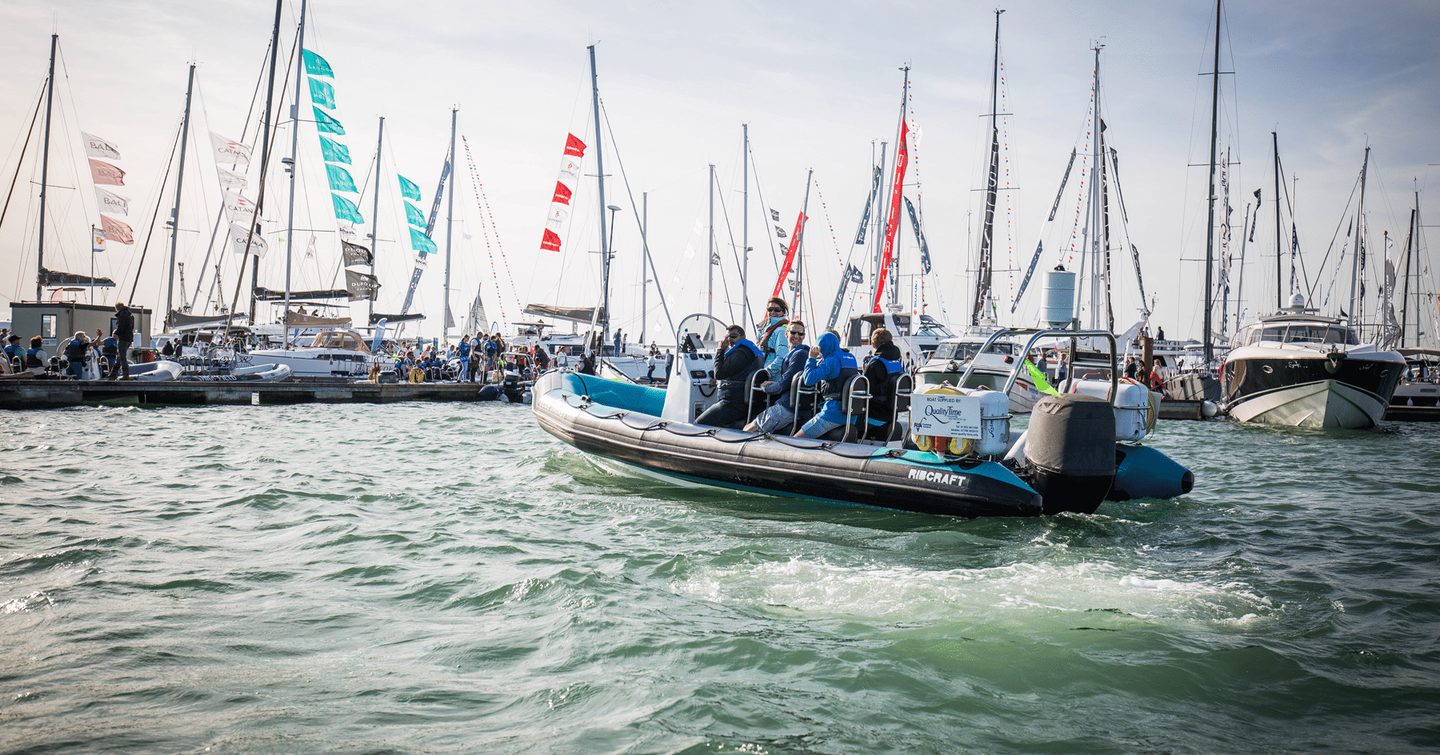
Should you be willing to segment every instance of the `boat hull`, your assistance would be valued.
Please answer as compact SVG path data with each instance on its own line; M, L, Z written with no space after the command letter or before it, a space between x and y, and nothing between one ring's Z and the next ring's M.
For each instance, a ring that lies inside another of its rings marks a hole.
M1225 366L1226 401L1229 414L1239 422L1326 429L1360 429L1372 427L1382 419L1403 370L1403 361L1390 358L1393 352L1374 352L1347 355L1337 361L1317 352L1294 354L1279 353L1274 349L1257 350L1256 354L1246 355L1243 349L1232 354Z
M929 453L759 434L658 419L660 391L577 375L549 372L534 387L533 411L542 429L582 451L676 479L735 489L964 517L1041 515L1041 495L1012 472L996 462L974 461L942 463ZM621 391L655 391L653 413L622 409L603 403L605 395Z

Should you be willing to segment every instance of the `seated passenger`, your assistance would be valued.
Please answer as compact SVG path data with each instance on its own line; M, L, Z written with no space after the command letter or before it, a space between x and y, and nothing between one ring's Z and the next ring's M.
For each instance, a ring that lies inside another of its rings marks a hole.
M795 433L796 437L818 438L845 423L845 413L842 401L849 380L859 373L858 364L850 352L841 350L839 336L833 332L828 331L819 338L817 346L812 347L801 379L803 385L810 386L818 385L823 403L815 416L808 421Z
M904 371L899 348L894 345L892 335L886 328L876 328L871 334L872 354L866 358L864 368L870 394L868 427L861 430L862 437L878 440L889 440L888 429L893 415L895 398L895 382Z
M49 357L43 350L43 338L37 335L32 337L29 342L30 348L25 352L24 365L25 369L29 370L38 375L44 372Z
M791 394L790 387L794 379L803 372L809 353L809 347L804 345L806 332L804 323L798 319L789 323L786 333L790 350L780 362L780 372L774 380L767 381L760 386L768 394L779 394L779 398L744 428L749 431L773 432L791 426L794 421L794 408L791 404Z
M724 427L738 427L747 419L749 382L751 375L762 367L762 353L759 347L745 337L745 330L740 326L731 324L715 355L715 378L718 384L717 393L719 400L696 418L696 423Z
M77 331L72 338L65 343L63 351L67 361L67 374L77 380L85 379L87 363L91 348L88 338L84 331Z

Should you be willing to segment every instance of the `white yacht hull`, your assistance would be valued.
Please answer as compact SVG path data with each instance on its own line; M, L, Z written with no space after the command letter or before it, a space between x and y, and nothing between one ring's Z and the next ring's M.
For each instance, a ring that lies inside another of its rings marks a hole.
M330 349L307 348L288 350L275 349L259 350L237 356L237 365L273 364L288 367L292 376L300 378L368 378L372 360L368 354Z
M1230 407L1229 414L1239 422L1298 427L1332 429L1362 429L1375 426L1383 416L1387 405L1371 392L1359 389L1338 380L1323 380L1283 388L1252 397Z

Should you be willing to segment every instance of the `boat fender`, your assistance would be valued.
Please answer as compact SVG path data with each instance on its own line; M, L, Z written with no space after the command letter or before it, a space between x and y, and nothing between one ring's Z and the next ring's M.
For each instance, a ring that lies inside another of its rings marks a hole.
M1117 466L1114 483L1108 495L1109 500L1125 500L1137 498L1168 499L1190 492L1194 485L1194 473L1155 448L1120 443L1116 445Z
M1033 407L1026 439L1025 453L1029 482L1043 497L1044 513L1074 512L1092 514L1105 499L1115 479L1117 461L1115 451L1115 413L1106 399L1080 394L1066 394L1058 396L1044 395Z
M1326 372L1333 375L1337 373L1346 357L1345 353L1337 350L1328 353L1324 366Z
M914 435L913 439L918 449L922 451L929 451L937 454L966 455L973 451L973 441L966 439L951 437ZM947 383L930 387L923 391L924 394L941 395L963 395L963 392Z

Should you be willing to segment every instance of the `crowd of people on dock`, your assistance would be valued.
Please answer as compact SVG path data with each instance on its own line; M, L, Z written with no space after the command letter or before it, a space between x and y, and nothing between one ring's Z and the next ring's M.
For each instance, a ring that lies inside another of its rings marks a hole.
M504 370L516 370L526 379L549 368L552 359L546 349L537 343L529 346L512 347L501 334L480 332L473 336L464 333L456 344L419 340L414 344L398 344L393 357L396 371L409 383L447 381L485 383L500 382Z

